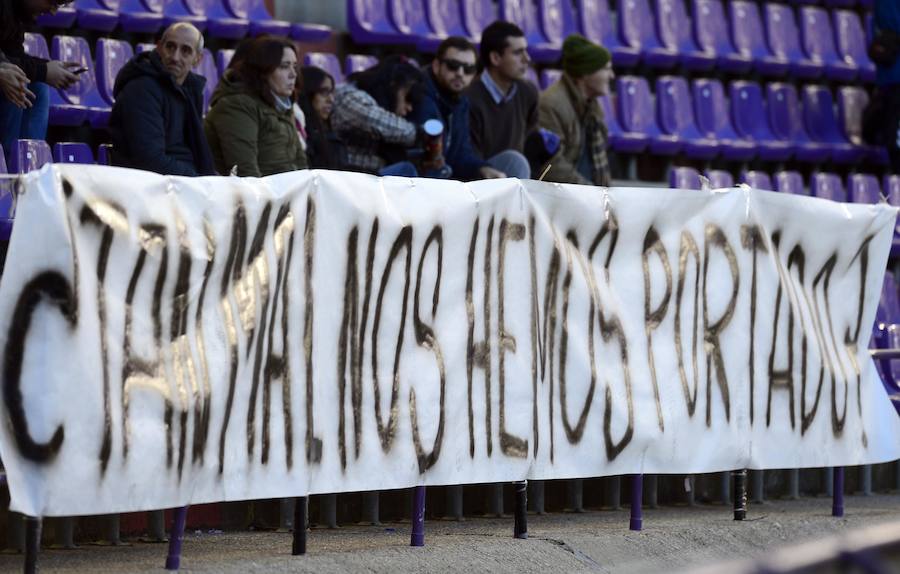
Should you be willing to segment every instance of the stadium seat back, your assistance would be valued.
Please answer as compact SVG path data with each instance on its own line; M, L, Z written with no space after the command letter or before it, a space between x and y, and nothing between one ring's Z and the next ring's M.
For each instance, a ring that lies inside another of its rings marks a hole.
M646 78L633 76L626 76L618 78L617 85L617 96L619 117L623 130L640 133L648 133L659 130L656 123L652 98Z
M770 2L764 6L764 19L767 43L772 53L777 57L793 61L805 59L799 41L799 31L793 9L790 5Z
M573 10L573 6L570 0L538 0L538 21L544 37L551 44L561 45L566 37L577 32Z
M350 54L345 57L344 73L348 76L354 73L368 69L378 64L378 58L374 56L361 54Z
M770 175L764 171L754 170L743 172L741 179L743 183L755 189L772 191L774 188Z
M23 45L26 54L47 60L50 59L49 49L44 36L40 34L25 32L24 47Z
M771 55L768 47L765 42L765 37L761 18L758 6L755 1L745 0L732 0L729 6L730 26L733 33L734 46L738 52L755 60L760 60Z
M802 107L806 130L812 140L817 142L834 143L847 143L838 125L832 94L828 87L820 85L804 85L803 91Z
M699 173L696 169L689 167L672 167L669 172L669 184L671 188L690 190L698 190L702 189Z
M662 76L657 80L656 93L659 126L664 133L675 135L689 139L699 139L701 135L697 129L692 108L692 102L686 78L678 76Z
M853 174L848 177L848 185L849 199L855 203L878 204L881 202L881 188L876 176L868 174Z
M44 140L21 139L16 142L11 158L10 170L14 173L25 173L39 169L48 163L52 163L52 157L49 145Z
M116 77L121 69L134 55L131 45L125 41L102 38L97 41L96 48L96 55L97 84L99 93L110 106L115 100L113 91Z
M450 36L461 36L465 37L469 36L462 23L462 11L461 0L424 0L424 5L426 16L431 28L435 34L443 38Z
M811 177L810 184L810 191L812 196L839 202L847 202L848 198L846 190L839 176L832 173L824 173L820 172L815 174Z
M94 159L93 154L90 148L86 143L78 142L63 142L53 145L53 161L58 163L81 164L94 164Z
M63 99L71 104L80 105L91 105L90 96L95 93L96 87L93 63L89 46L84 38L72 36L54 36L52 43L52 50L51 54L54 59L67 62L75 62L88 70L79 75L79 79L75 84L64 90L58 90Z
M869 104L869 96L865 89L852 86L842 86L838 91L838 104L839 124L847 140L856 145L864 145L862 134L863 114Z
M480 41L482 30L487 27L490 23L496 20L498 16L496 5L490 0L462 0L462 14L464 27L468 32L469 37L476 41Z
M802 175L798 172L794 171L782 171L775 174L774 180L775 186L775 190L782 193L787 193L795 195L809 195L804 183Z
M712 53L725 54L735 51L729 35L723 7L720 0L693 0L693 8L695 36L701 50Z
M838 59L834 41L834 37L827 11L821 7L811 6L802 6L800 10L800 34L803 48L810 59L819 62L829 62Z
M303 64L306 66L313 66L321 68L331 75L336 83L342 83L344 79L339 60L335 54L326 52L308 52L304 55Z
M706 171L705 175L709 181L710 187L713 189L725 189L734 187L734 178L730 172L723 170L714 170L716 169Z

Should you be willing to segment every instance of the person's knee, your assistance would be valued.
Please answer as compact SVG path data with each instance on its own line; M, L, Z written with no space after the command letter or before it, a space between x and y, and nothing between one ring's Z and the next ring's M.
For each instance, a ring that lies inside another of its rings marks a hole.
M494 168L504 173L509 177L521 179L528 179L532 176L528 160L522 153L514 150L506 150L489 159L488 162Z
M49 109L49 102L50 98L49 93L49 87L46 83L40 82L31 82L28 87L31 92L36 96L32 104L32 109Z

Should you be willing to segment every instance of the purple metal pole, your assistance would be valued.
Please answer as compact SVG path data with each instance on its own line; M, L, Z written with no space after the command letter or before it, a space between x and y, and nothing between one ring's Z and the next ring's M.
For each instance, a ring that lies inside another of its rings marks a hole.
M528 539L527 526L527 481L515 482L515 493L514 538L519 539Z
M25 551L24 570L25 574L33 574L37 572L37 558L40 547L42 524L42 519L39 517L34 517L24 516L25 526Z
M297 497L295 501L293 525L293 532L292 555L305 555L307 543L307 524L308 520L307 511L307 497Z
M168 570L177 571L180 567L180 559L184 534L188 505L174 509L173 521L170 536L168 554L165 567Z
M631 507L630 530L637 531L642 531L642 502L643 478L643 474L636 474L632 476L631 485Z
M425 519L425 502L426 486L417 486L414 490L412 516L412 521L411 540L410 545L416 547L421 547L425 545L424 521Z
M833 470L833 502L832 515L835 517L844 517L844 505L843 501L844 495L844 467L835 467Z

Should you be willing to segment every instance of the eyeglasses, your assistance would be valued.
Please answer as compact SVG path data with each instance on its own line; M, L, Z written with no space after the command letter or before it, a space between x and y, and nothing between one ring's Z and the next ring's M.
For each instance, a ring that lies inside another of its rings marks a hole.
M461 68L465 75L471 75L475 73L478 67L474 64L467 64L456 60L448 59L443 59L442 62L447 68L451 72L458 72Z

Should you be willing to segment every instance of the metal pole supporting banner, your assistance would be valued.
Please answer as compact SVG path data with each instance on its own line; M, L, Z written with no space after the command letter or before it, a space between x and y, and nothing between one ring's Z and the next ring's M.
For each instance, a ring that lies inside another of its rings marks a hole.
M417 486L414 490L413 498L411 538L410 545L414 547L421 547L425 545L424 531L425 511L425 504L426 486Z
M294 506L293 529L292 555L305 555L307 550L308 507L308 501L307 497L296 497Z
M642 530L642 509L643 487L643 474L636 474L632 476L631 485L631 505L630 530L637 531Z
M165 566L166 570L179 570L181 553L188 507L185 506L174 509L172 528L170 532L168 554Z
M832 515L835 517L843 517L844 513L844 467L835 467L833 470L833 502Z
M734 515L734 520L741 521L746 518L747 506L747 478L748 472L745 468L740 470L732 471L732 475L734 487L733 505Z
M527 481L522 481L514 483L515 489L515 504L514 527L514 538L521 539L528 539L527 528L527 493L528 485Z

